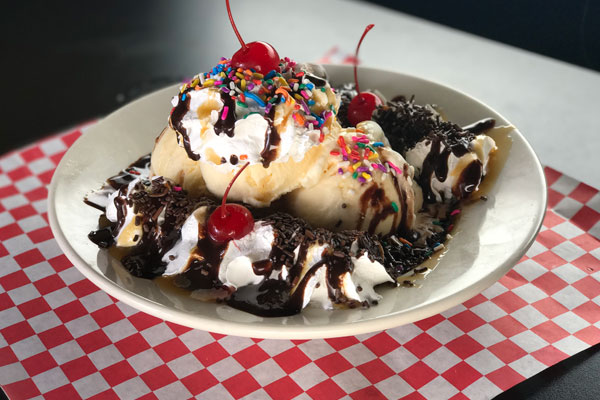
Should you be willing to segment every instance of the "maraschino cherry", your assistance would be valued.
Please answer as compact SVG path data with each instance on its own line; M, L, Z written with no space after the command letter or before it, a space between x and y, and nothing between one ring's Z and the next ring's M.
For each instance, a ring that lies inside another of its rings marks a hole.
M370 120L373 112L377 106L383 104L380 98L374 94L369 92L360 92L357 75L357 66L359 49L363 40L366 35L374 26L374 24L370 24L365 29L361 37L357 46L354 62L354 75L356 90L359 94L354 97L348 107L347 115L350 123L355 126L359 123L366 120Z
M248 234L254 228L254 218L247 208L238 204L227 204L226 201L228 194L234 182L249 164L249 161L237 172L227 187L222 200L222 204L213 211L208 220L207 224L207 228L210 238L216 242L226 242L230 240L238 239Z
M227 12L234 31L242 47L235 53L231 59L231 65L235 67L246 69L254 69L257 73L266 74L272 70L280 71L279 63L280 58L276 50L270 44L260 41L251 42L246 44L238 31L232 16L229 0L226 0Z

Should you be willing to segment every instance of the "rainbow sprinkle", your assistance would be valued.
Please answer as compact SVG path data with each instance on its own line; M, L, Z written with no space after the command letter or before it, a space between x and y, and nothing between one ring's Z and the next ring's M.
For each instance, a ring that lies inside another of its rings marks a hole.
M402 170L399 168L394 164L391 162L389 161L387 162L389 166L395 170L398 175L402 174Z
M410 242L407 240L401 237L396 238L402 243L410 247L412 246L411 242Z
M229 108L228 106L224 106L223 109L221 116L221 120L225 120L226 119L228 114Z
M334 115L331 108L318 114L311 108L317 104L312 97L315 90L327 91L325 87L317 88L305 75L304 71L294 72L296 63L286 57L280 61L280 72L271 71L265 75L259 73L251 69L236 68L232 66L229 59L221 58L218 64L208 72L199 74L183 84L180 89L180 101L185 101L188 92L194 90L201 90L205 88L215 88L234 99L237 107L248 109L250 106L254 111L256 106L263 108L259 113L265 115L271 112L274 104L284 103L292 109L292 116L296 125L304 127L308 130L320 130L319 141L323 141L328 131L327 121ZM225 121L229 112L233 112L224 106L220 118ZM247 104L250 99L253 104Z
M336 157L340 157L341 161L338 170L338 174L342 175L347 172L348 173L362 184L369 182L373 179L373 171L378 170L383 173L388 173L392 172L397 175L402 175L402 170L393 163L389 161L381 159L378 150L385 145L381 142L372 142L363 132L358 129L354 129L351 133L350 139L346 136L338 135L337 142L338 148L330 151L330 155ZM397 206L394 202L392 206L397 213ZM327 116L327 118L333 116L333 112Z

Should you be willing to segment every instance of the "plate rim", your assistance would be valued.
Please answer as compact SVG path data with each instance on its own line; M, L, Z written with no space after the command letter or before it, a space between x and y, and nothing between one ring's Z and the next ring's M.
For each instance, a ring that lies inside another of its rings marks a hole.
M129 290L108 279L89 265L70 244L59 225L55 199L58 182L67 166L69 156L77 152L78 145L81 145L83 136L77 139L68 149L54 171L48 190L48 215L50 228L59 246L69 260L83 275L103 291L130 306L158 318L185 326L221 334L270 339L310 339L349 336L384 330L410 323L438 314L471 298L496 282L516 264L534 242L542 226L547 207L547 186L542 166L534 150L521 132L516 127L514 131L522 139L525 149L535 159L536 176L542 188L542 207L526 241L520 244L519 250L510 255L505 262L476 281L459 291L429 303L425 308L417 307L406 310L399 314L387 314L373 319L315 326L311 325L298 326L249 324L221 319L207 318L195 313L192 318L184 311L163 305ZM487 104L451 86L418 76L389 69L361 67L362 74L377 71L398 75L455 92L492 111L510 124L509 120ZM116 110L97 122L93 127L97 127L108 119L124 111L127 107L145 100L163 90L177 85L171 85L152 92ZM322 64L328 71L353 68L346 65Z

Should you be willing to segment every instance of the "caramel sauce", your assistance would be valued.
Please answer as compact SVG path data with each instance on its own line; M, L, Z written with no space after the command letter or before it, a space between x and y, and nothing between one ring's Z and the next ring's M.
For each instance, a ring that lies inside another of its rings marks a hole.
M235 308L263 316L276 316L291 315L301 311L303 294L310 277L323 265L328 264L328 275L325 280L330 298L340 300L340 280L347 267L343 259L327 256L322 260L301 273L296 269L301 268L307 255L308 246L306 242L300 252L298 261L290 271L290 275L298 274L294 282L290 282L268 279L257 285L251 285L239 289L231 299L224 301ZM195 298L194 289L213 289L215 282L214 272L219 270L215 267L222 255L223 249L216 249L213 244L202 242L200 246L201 259L208 261L212 268L201 267L192 262L187 271L182 274L170 277L160 277L153 279L160 289L181 296ZM476 201L494 185L508 157L512 143L510 135L513 127L497 127L486 133L496 141L497 149L491 154L488 166L488 172L478 191L471 195L470 201ZM408 274L398 278L399 285L405 287L421 287L423 281L441 262L448 249L446 245L438 251ZM274 265L272 259L258 261L253 264L254 273L267 276L273 269L280 269L282 265ZM376 195L377 187L372 187L372 197L363 199L366 204L373 202L381 207L386 200ZM109 251L114 258L119 259L130 253L128 248L112 247ZM223 291L215 289L203 300L222 301ZM460 226L460 219L456 217L455 226ZM124 269L122 274L130 276ZM336 307L340 304L333 302Z
M490 156L487 168L488 172L479 186L478 190L473 193L470 198L470 201L475 201L489 193L491 189L495 184L509 156L513 141L512 138L511 133L515 128L512 126L498 126L486 132L496 143L497 148Z
M196 112L199 119L202 120L209 119L211 115L212 111L218 110L220 105L215 96L211 96L197 108Z
M256 315L273 316L293 315L301 311L304 292L311 276L315 274L321 266L328 265L326 283L330 299L335 302L341 302L343 296L340 290L342 284L341 279L349 269L345 254L339 251L323 254L323 259L312 266L300 276L299 271L307 255L308 242L304 242L297 261L290 271L290 276L297 278L292 282L268 278L258 285L248 285L236 291L227 303L234 307ZM217 246L205 237L199 240L196 253L198 257L192 260L186 271L172 277L158 277L153 280L162 289L192 298L194 289L215 289L215 300L218 292L218 272L225 246ZM490 190L496 181L508 157L513 142L509 134L513 128L509 127L490 128L485 122L480 121L472 126L470 130L484 132L495 140L497 148L490 156L488 164L488 173L476 192L471 194L470 201L475 201ZM368 205L377 209L368 229L372 233L379 222L394 212L384 192L376 186L372 186L361 197L363 219ZM397 278L400 285L415 286L437 267L449 248L445 246L412 271L410 275ZM439 142L433 144L437 149L428 161L429 175L435 174L441 182L447 177L447 158L452 150L440 151ZM274 158L269 147L278 145L280 137L272 122L275 107L268 117L269 127L266 132L263 159L267 164ZM224 96L225 102L230 105L229 113L225 119L219 118L215 126L215 134L224 133L231 137L235 120L235 104L228 96ZM284 262L273 256L268 259L255 262L253 266L255 274L267 276L274 270L281 270ZM173 122L181 129L180 134L189 156L189 139L180 124L184 109L189 109L189 95L185 102L181 102L172 115ZM218 108L217 100L211 99L196 111L200 119L209 118L212 111ZM405 225L407 203L405 190L400 190L398 183L394 176L396 189L399 195L402 219L401 227ZM119 260L131 253L130 249L113 246L109 250L110 255ZM207 157L216 164L224 162L212 151ZM460 223L457 218L455 224Z
M153 281L162 291L175 294L184 297L189 297L192 291L178 286L175 281L176 276L160 276L153 279Z
M205 153L207 160L208 161L213 163L216 165L220 165L221 163L221 159L212 148L206 148Z
M464 204L469 204L480 200L481 196L487 195L494 186L508 158L513 141L511 133L515 128L511 126L498 126L483 132L495 141L497 149L491 153L487 166L488 172L480 184L478 190L472 193L470 197L466 199ZM414 269L410 275L399 277L398 282L401 286L408 287L422 287L422 282L439 264L448 250L447 244L452 240L450 237L443 249L435 253L427 260ZM460 228L460 219L461 213L455 218L454 225L454 229L450 234Z
M108 250L109 254L114 258L119 260L130 253L130 249L121 247L113 246L111 246Z
M444 248L437 252L432 254L430 258L426 260L410 272L404 276L398 277L397 281L400 286L407 287L422 287L422 282L441 262L448 250L448 246L444 246Z
M138 243L141 238L143 234L142 226L135 223L136 218L134 217L130 223L122 229L120 238L117 242L117 246L126 247L130 247L134 246Z
M456 177L459 175L459 171L463 171L469 164L477 160L476 156L473 154L469 154L469 157L461 157L455 168L451 171L450 176L452 177Z

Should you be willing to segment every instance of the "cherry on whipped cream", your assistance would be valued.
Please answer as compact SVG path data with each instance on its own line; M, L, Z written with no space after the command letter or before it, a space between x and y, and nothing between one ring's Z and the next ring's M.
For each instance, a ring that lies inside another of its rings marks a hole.
M372 114L376 107L382 104L382 102L380 98L374 94L369 92L360 92L357 75L357 66L359 49L365 36L374 26L374 24L369 24L365 29L361 37L357 46L354 61L354 75L356 90L359 94L354 97L348 107L347 115L350 123L354 126L363 121L371 119Z
M213 241L221 243L233 240L239 239L251 232L254 226L254 218L247 208L238 204L227 204L226 201L228 194L235 181L248 165L249 165L249 161L237 172L227 187L222 200L222 204L213 211L208 220L207 225L207 229L210 237Z
M242 47L235 53L231 59L231 66L246 69L252 69L257 72L262 74L266 74L272 70L280 72L280 65L279 67L280 58L276 50L268 43L260 41L251 42L246 44L243 40L235 24L230 7L229 0L226 0L227 12L234 31Z

